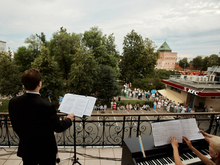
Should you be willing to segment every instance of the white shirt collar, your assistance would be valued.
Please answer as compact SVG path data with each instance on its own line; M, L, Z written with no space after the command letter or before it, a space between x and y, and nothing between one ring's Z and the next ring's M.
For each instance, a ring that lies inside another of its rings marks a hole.
M36 92L34 92L26 91L26 93L36 94L40 95L40 93Z

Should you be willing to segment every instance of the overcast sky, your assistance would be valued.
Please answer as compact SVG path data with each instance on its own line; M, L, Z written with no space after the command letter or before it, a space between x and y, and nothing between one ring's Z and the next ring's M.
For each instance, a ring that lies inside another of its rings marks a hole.
M158 48L162 45L165 39L173 52L177 52L177 57L189 57L193 58L199 55L204 55L219 54L220 50L220 0L154 0L152 1L146 0L62 0L2 0L0 7L0 40L7 42L7 46L16 51L19 46L26 46L23 41L32 34L39 34L44 31L47 41L51 39L53 33L58 31L62 25L70 33L83 33L92 27L97 26L102 30L103 34L109 34L114 33L116 40L117 49L122 53L123 41L124 37L133 29L144 38L148 38L155 42Z

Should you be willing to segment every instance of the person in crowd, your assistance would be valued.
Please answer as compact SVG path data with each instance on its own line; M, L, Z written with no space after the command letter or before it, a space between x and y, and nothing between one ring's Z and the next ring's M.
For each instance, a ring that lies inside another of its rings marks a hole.
M137 104L137 110L140 110L140 106L141 105Z
M113 110L113 105L114 103L112 99L111 104L111 110Z
M166 111L169 112L170 112L170 104L168 104L166 108Z
M213 112L213 110L212 106L210 106L209 111L209 112Z
M189 113L193 110L192 109L190 106L188 109L188 113Z
M186 113L186 108L187 107L183 106L182 107L181 113Z
M71 126L74 119L74 114L68 114L65 120L60 121L57 115L56 109L54 105L48 101L44 100L41 96L39 92L42 86L41 73L36 69L33 68L25 71L24 72L21 77L21 81L26 89L26 92L21 96L15 97L10 100L8 108L11 121L13 129L19 137L19 145L17 153L17 156L22 157L23 163L25 165L55 165L56 163L57 146L55 137L53 132L63 132Z
M203 163L207 165L220 165L220 137L206 133L205 132L200 130L199 132L201 132L205 138L205 139L209 144L209 154L213 160L213 161L211 160L201 153L195 148L193 146L188 138L183 136L183 141L185 141L186 142L188 147L192 150ZM180 158L178 149L179 145L178 144L178 140L174 137L171 136L169 139L170 139L171 144L173 148L173 155L175 163L175 165L183 165L183 164Z
M113 106L113 110L116 110L116 101L114 101Z
M100 105L98 103L96 107L98 112L99 110L100 112Z
M157 104L155 99L153 106L153 109L156 109L156 106Z
M129 110L132 110L133 106L132 108L132 104L129 105Z
M103 105L100 105L100 109L101 111L104 110L104 109Z
M150 107L147 103L146 105L146 110L149 110L150 112Z
M108 110L107 109L107 105L105 103L104 107L104 111Z
M133 107L133 108L136 112L137 109L137 107L136 103Z
M179 105L177 105L176 108L176 112L179 113L181 112L181 109Z
M161 107L161 101L159 99L157 106L157 107L160 111Z
M143 105L142 109L145 110L147 110L146 105Z
M95 105L94 104L93 110L97 110L97 106Z
M206 103L204 106L204 112L208 112L208 108Z
M126 110L129 110L129 104L126 104Z

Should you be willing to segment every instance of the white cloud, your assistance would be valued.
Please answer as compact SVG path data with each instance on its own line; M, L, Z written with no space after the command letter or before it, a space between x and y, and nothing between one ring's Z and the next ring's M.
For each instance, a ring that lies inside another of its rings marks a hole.
M166 39L172 50L178 53L178 56L186 55L193 56L206 53L208 55L219 52L220 39L220 2L217 0L193 0L166 0L168 1L157 0L153 1L139 0L134 1L130 0L122 0L118 1L114 0L108 1L98 0L94 1L84 0L79 1L73 0L40 0L36 1L30 0L8 0L1 4L1 8L0 12L1 16L0 29L0 40L6 41L8 46L15 50L20 46L24 45L24 39L28 37L32 34L44 32L49 40L54 32L58 31L61 26L67 28L68 32L82 33L94 26L98 26L107 35L113 33L116 38L116 44L121 53L124 36L133 29L144 38L147 37L154 41L159 47Z

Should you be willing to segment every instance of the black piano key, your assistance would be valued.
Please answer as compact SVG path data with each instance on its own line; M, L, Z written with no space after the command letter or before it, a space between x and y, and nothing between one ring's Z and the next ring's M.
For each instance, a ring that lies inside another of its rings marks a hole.
M173 157L167 157L167 159L170 163L174 163L174 161Z
M200 153L204 154L202 155L207 155L207 153L202 150L200 150Z
M190 159L185 153L183 154L186 158L186 160L190 160Z
M180 154L180 157L184 160L188 160L188 159L184 154Z
M194 156L190 155L190 153L186 153L187 157L190 157L188 158L193 159L193 157Z
M161 164L165 165L169 164L162 158L159 158L161 159L157 159L161 162Z
M148 163L150 165L156 165L151 161L153 160L149 160Z
M171 159L174 163L174 157L173 156L171 156L167 158Z
M198 156L193 152L189 153L194 157L192 158L196 158Z
M156 162L157 165L161 165L161 163L156 159L153 161Z

